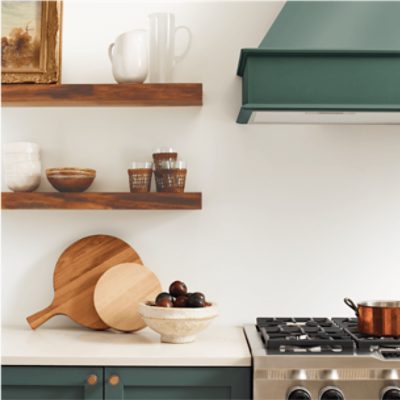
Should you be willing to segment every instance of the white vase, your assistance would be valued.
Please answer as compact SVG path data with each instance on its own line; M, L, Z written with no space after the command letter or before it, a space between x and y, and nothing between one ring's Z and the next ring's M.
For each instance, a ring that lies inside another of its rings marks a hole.
M109 55L112 65L112 70L114 78L118 83L143 83L148 75L148 69L147 32L144 30L134 30L124 33L117 37L114 43L110 44L109 49Z

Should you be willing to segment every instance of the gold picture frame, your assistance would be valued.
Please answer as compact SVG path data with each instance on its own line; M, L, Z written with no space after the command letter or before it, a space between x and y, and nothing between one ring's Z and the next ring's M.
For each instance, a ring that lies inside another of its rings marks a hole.
M2 1L2 83L40 83L45 84L60 83L61 77L61 39L62 17L62 1L31 1L27 2L9 1ZM27 21L35 13L37 20ZM24 6L29 7L24 17ZM13 28L13 23L17 24ZM6 34L3 29L7 29Z

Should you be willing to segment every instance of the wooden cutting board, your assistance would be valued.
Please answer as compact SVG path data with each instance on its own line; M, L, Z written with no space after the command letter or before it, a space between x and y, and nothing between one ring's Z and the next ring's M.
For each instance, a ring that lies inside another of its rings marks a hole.
M98 330L106 329L110 327L102 321L96 312L93 301L93 296L95 285L104 272L117 264L131 262L142 264L140 257L132 247L120 239L107 235L93 235L79 240L68 247L59 258L55 267L53 280L54 290L54 298L51 305L27 318L28 323L34 330L53 316L62 314L68 316L76 322L86 327Z
M138 306L140 302L154 299L161 291L161 285L156 275L143 265L132 263L123 263L112 268L105 272L98 281L94 293L94 304L98 314L105 324L117 330L129 332L138 330L144 328L146 325L138 313Z

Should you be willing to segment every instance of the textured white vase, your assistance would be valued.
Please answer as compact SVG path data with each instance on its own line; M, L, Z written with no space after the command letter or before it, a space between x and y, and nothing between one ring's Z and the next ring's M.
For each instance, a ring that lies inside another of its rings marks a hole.
M13 143L9 143L4 146L4 157L3 161L4 167L6 184L10 190L17 192L30 192L35 190L39 187L41 179L41 172L40 149L36 143L26 142L15 142Z

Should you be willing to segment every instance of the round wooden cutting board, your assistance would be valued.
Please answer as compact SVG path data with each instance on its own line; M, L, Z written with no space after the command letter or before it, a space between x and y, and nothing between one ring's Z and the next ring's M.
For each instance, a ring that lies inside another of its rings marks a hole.
M144 328L146 325L138 313L138 303L154 299L161 291L161 285L156 275L144 266L136 263L123 263L113 267L104 273L97 282L94 292L94 303L96 311L105 324L117 330L128 332L135 331Z
M110 327L102 321L96 311L93 301L93 296L95 285L104 272L120 263L131 262L141 264L142 262L139 256L131 246L119 238L107 235L93 235L79 240L68 247L58 259L54 272L54 298L51 305L27 318L28 322L34 330L53 316L61 314L66 315L76 322L86 327L98 330L106 329Z

